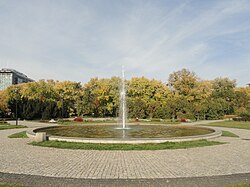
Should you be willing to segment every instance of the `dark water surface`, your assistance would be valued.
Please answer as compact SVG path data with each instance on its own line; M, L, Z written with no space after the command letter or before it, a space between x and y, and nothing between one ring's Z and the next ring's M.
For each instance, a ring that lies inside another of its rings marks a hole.
M36 130L35 132L45 132L49 135L58 136L72 137L93 138L160 138L179 137L188 136L201 135L208 134L214 132L212 129L203 128L201 127L179 126L174 126L152 125L131 125L129 129L124 130L120 129L117 129L118 125L71 125L67 126L62 126L50 127Z

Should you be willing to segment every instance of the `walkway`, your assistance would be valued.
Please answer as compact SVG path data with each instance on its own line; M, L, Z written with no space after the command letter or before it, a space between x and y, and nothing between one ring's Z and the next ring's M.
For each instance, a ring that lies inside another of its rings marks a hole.
M93 179L103 180L108 179L112 181L119 179L128 180L142 180L146 181L151 179L161 181L165 184L168 179L173 181L173 178L177 178L193 177L204 177L201 179L207 179L208 176L216 176L238 174L242 174L242 180L249 180L250 166L250 141L245 139L250 139L250 130L219 128L228 130L240 136L240 138L235 138L221 137L214 140L228 142L227 144L206 147L187 149L170 150L148 151L106 151L84 150L70 150L31 146L27 144L30 139L9 139L7 136L11 134L25 130L26 129L18 129L4 130L0 131L0 172L1 180L6 173L23 174L23 176L32 175L52 177L56 177L86 179L90 181ZM44 126L44 124L25 122L21 123L31 128L39 126Z

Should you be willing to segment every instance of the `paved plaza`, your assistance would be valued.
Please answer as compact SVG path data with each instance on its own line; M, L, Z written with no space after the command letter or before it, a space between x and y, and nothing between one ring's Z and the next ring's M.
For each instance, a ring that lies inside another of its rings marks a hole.
M213 140L227 142L227 144L197 148L170 150L144 151L108 151L86 150L74 150L60 149L32 146L27 144L31 139L9 139L8 135L28 129L18 129L4 130L0 131L0 182L6 181L11 178L19 177L23 178L32 176L37 177L47 177L47 180L54 178L56 179L69 180L75 179L79 181L84 180L90 185L92 180L95 185L99 180L118 182L115 186L119 186L119 181L123 184L132 184L136 180L139 187L140 181L150 185L152 181L158 182L162 181L162 184L179 184L172 182L178 179L192 182L201 179L200 182L206 182L209 178L213 181L219 180L218 177L222 176L230 178L237 182L250 181L250 130L219 128L223 130L228 130L240 136L239 138L220 137ZM46 124L26 122L20 122L24 125L26 125L30 128L45 126ZM68 181L67 185L65 186L70 186Z

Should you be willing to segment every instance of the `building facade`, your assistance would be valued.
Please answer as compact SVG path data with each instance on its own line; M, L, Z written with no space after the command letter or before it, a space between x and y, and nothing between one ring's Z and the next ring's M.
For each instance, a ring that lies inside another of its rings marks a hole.
M17 71L13 69L10 69L4 68L0 70L0 90L3 90L12 85L24 83L31 82L35 81L29 78L25 75L24 74Z

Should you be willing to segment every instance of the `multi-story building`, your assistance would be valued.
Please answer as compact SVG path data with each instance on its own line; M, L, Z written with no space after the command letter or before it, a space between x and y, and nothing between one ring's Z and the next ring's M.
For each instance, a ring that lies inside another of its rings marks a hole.
M18 84L24 83L31 82L35 81L29 78L25 75L24 74L17 71L13 69L10 69L4 68L0 70L0 90L3 90L10 86L10 85L17 84Z

